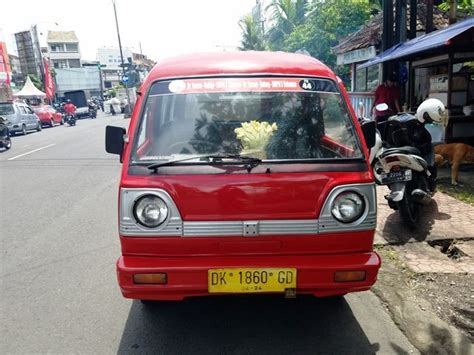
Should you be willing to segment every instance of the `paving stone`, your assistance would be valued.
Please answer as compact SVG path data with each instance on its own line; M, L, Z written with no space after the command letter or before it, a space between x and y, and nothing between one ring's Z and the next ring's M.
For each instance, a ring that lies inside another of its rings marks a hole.
M474 207L440 192L436 193L433 200L429 206L422 206L422 215L420 220L419 227L415 230L411 230L406 227L400 216L399 212L390 209L384 195L389 194L389 189L385 186L377 186L377 201L378 215L376 232L374 240L374 244L403 244L409 242L415 242L445 239L474 239Z
M408 243L404 245L393 246L405 263L411 270L417 273L474 273L474 258L466 258L461 261L455 261L431 246L425 242L418 243ZM416 257L412 258L414 254Z
M457 243L456 246L460 251L469 256L473 258L474 258L474 240L469 240L467 241L462 241Z

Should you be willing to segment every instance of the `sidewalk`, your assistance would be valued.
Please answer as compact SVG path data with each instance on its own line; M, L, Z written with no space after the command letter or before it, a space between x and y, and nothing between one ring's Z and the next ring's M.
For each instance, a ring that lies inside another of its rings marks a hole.
M376 294L385 302L394 319L410 340L423 353L451 353L472 354L474 334L474 323L470 306L474 298L474 207L441 192L436 193L430 205L422 207L423 211L418 228L412 231L405 226L398 212L390 209L384 197L390 191L384 186L377 186L377 196L378 218L374 243L383 260L378 280L373 289Z
M445 239L474 239L474 207L467 204L440 192L436 193L431 204L427 206L423 206L422 216L417 230L412 231L405 226L398 212L389 208L388 204L384 197L389 191L386 186L377 186L377 201L378 213L376 233L375 237L374 244L378 245L393 244L404 244L410 242L416 242L440 240Z

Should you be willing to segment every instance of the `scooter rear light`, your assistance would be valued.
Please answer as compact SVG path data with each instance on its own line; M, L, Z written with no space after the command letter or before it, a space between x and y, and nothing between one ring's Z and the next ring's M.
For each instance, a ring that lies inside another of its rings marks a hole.
M401 169L399 165L395 165L397 166L393 166L391 169L391 171L396 172L396 171L400 171L400 169Z
M399 158L396 156L388 156L390 157L386 157L385 160L388 163L399 161Z

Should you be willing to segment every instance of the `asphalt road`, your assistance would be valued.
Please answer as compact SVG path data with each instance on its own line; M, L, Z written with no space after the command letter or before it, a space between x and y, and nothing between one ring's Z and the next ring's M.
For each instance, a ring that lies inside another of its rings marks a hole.
M139 302L123 299L116 283L114 264L120 252L117 230L117 186L121 167L116 156L108 155L104 149L104 127L108 124L127 126L129 122L120 116L113 117L100 115L96 120L80 120L76 127L60 126L14 138L12 150L0 154L0 354L69 353L105 354L113 353L220 354L234 353L363 354L400 354L417 352L392 321L377 297L370 292L349 295L339 300L304 297L288 300L277 297L242 297L193 299L182 302L146 307Z

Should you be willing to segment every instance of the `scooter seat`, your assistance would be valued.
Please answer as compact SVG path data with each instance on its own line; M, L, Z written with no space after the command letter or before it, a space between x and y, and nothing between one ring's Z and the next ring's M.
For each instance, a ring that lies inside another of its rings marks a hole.
M402 147L390 148L386 150L382 153L380 157L383 158L389 155L394 154L411 154L421 156L421 154L420 150L415 147L409 146L404 146Z

